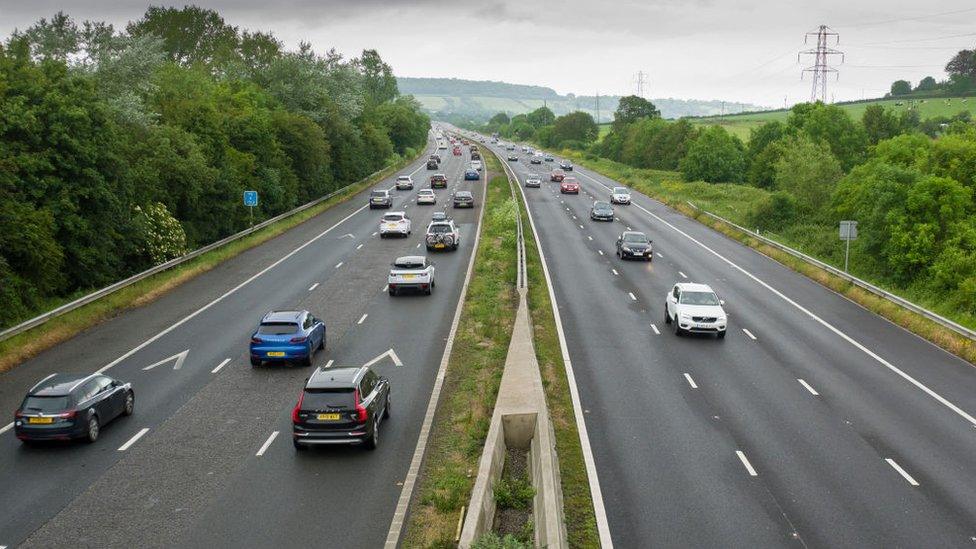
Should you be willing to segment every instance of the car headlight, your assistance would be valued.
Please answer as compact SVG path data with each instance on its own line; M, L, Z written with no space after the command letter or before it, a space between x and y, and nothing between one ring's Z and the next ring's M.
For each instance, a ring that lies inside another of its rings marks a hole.
M628 246L622 246L622 250L627 252L631 252L632 250L632 248Z
M688 314L684 313L680 313L679 316L680 319L685 320L691 320L692 316Z

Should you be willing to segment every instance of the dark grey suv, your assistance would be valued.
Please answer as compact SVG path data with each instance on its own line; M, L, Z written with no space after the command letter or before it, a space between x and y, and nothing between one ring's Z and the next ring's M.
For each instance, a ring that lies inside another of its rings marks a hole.
M474 208L474 199L473 194L469 191L458 191L454 193L453 204L454 208L458 208L465 207Z
M382 422L390 416L390 385L387 379L378 375L367 366L359 367L319 368L308 378L292 414L293 428L293 441L296 449L303 450L312 445L354 445L363 444L367 449L374 450L379 443L379 429Z

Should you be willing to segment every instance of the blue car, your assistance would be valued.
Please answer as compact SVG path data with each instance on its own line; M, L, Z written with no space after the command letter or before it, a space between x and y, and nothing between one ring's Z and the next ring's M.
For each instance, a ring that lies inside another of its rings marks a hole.
M466 169L464 176L464 180L479 180L480 176L478 171L474 169Z
M250 341L250 361L252 366L259 366L264 362L283 362L296 361L306 366L311 366L314 352L325 348L326 334L326 327L323 321L315 317L308 311L273 311L265 315Z

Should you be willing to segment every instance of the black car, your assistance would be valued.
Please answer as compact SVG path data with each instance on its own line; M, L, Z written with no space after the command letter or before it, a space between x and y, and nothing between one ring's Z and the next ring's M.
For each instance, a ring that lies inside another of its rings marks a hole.
M507 160L510 161L518 161L518 157L515 153L507 155Z
M134 393L130 384L99 374L52 374L30 389L21 406L15 413L14 429L16 437L25 443L46 440L65 440L81 438L93 443L98 439L101 427L121 415L132 415L134 407Z
M591 220L602 221L614 221L614 211L610 203L602 201L596 201L591 208L590 215Z
M379 208L392 208L392 197L388 190L374 190L370 192L369 205L370 209Z
M565 171L573 171L573 166L571 162L563 160L565 161L560 162L560 168L564 170Z
M437 162L438 163L442 162L441 156L439 154L435 153L429 156L429 160L433 160Z
M453 202L453 206L456 208L467 207L474 208L474 201L473 194L469 191L458 191L454 193Z
M616 253L618 257L622 259L633 258L645 259L651 261L653 256L651 240L642 232L636 231L626 231L616 240Z
M439 168L439 164L436 160L432 159L429 159L426 166L428 171L429 170L435 170Z
M481 158L480 154L476 151L472 151L471 154L471 160L481 160Z
M378 446L380 424L390 416L390 385L387 379L378 375L367 366L359 367L319 368L308 378L292 414L293 430L293 441L296 449L303 450L310 445L362 444L368 449L373 450Z

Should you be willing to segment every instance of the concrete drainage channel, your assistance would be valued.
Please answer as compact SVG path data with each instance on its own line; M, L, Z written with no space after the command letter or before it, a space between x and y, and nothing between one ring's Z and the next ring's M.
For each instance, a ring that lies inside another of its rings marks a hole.
M525 275L525 257L521 217L517 208L518 224L518 281L519 303L513 332L496 401L466 516L461 531L459 543L461 548L469 548L486 533L510 528L497 503L496 494L504 475L511 475L513 469L526 469L534 492L531 507L535 547L567 548L567 540L558 459L555 447L555 436L549 414L534 346L527 302L527 279ZM518 209L518 201L513 187L513 198Z

